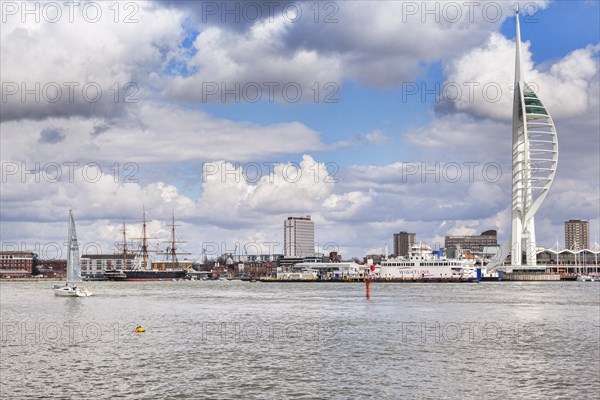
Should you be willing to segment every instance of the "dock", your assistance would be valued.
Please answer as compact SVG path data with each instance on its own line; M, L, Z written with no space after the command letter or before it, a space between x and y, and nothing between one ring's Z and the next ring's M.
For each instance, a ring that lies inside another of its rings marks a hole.
M478 283L477 279L449 278L417 278L379 279L375 278L370 281L376 283ZM364 283L364 278L346 278L316 279L287 279L265 278L261 278L257 281L268 283Z
M561 274L549 274L529 273L531 274L525 273L505 273L502 278L502 280L507 281L561 281Z

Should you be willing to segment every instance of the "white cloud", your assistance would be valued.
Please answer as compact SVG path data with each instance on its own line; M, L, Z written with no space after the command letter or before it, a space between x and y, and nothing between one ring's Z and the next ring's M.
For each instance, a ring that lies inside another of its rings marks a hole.
M319 54L316 50L300 49L290 53L285 47L281 40L291 26L284 21L279 19L275 22L266 21L253 25L248 32L233 32L217 27L208 28L200 33L193 44L197 52L188 62L188 68L198 71L190 77L178 76L166 81L165 94L203 102L253 102L260 98L266 101L284 101L293 102L310 99L324 100L320 92L326 84L340 81L339 60L333 55ZM226 94L231 91L235 94Z
M515 53L515 43L494 32L485 46L475 49L446 66L447 79L444 84L447 89L442 95L455 106L456 110L471 113L477 116L506 120L511 119L513 96ZM589 108L593 97L597 97L597 92L593 92L594 82L598 80L598 55L600 45L592 45L574 51L543 69L539 66L534 66L528 41L522 45L523 78L534 89L555 120L584 114Z
M242 29L227 23L211 25L200 32L194 43L195 54L188 59L187 68L194 72L189 76L177 76L166 81L164 93L190 101L209 102L233 102L237 97L225 94L224 88L240 93L243 102L255 95L244 96L244 86L256 82L262 90L262 99L269 98L269 89L262 84L273 81L279 85L274 94L277 101L287 101L280 88L289 83L297 83L301 88L303 101L324 101L323 93L316 94L315 82L322 86L333 81L339 88L346 79L380 88L388 88L419 79L428 63L452 59L473 47L483 44L507 17L513 17L512 3L470 4L463 4L450 1L430 3L404 2L381 2L375 7L367 2L352 1L335 4L335 23L327 23L319 18L316 23L313 12L305 8L303 18L293 24L276 12L274 20L263 19ZM536 1L538 9L546 7L547 1ZM235 89L235 83L240 83L240 89Z
M347 222L354 219L354 217L370 210L373 205L373 198L376 194L373 192L367 192L353 191L339 195L333 194L327 198L323 204L327 217L330 221L343 220Z
M51 116L93 115L102 116L118 114L126 100L141 100L149 90L148 73L160 71L176 49L183 36L182 23L183 13L173 9L165 9L151 2L136 2L137 11L120 6L119 22L115 22L115 6L109 2L93 2L94 8L100 8L101 17L95 23L95 11L85 7L85 3L73 3L73 22L69 22L69 7L59 2L55 3L61 11L61 16L57 22L47 22L55 17L54 11L44 11L45 3L32 1L15 3L19 7L36 10L43 16L37 24L34 15L23 15L20 11L13 15L5 15L0 37L3 94L2 121L20 118L41 118ZM32 90L38 94L38 102L33 95L28 95L22 100L23 89ZM128 14L139 22L127 23L122 21ZM133 87L124 87L129 81L137 84L138 91ZM117 86L119 94L116 100Z
M360 146L368 144L382 145L387 143L390 141L390 137L384 134L381 130L377 129L365 134L359 134L355 135L349 140L344 140L334 143L331 147L335 149L340 148L354 146Z
M236 166L221 161L209 166L211 173L204 172L206 179L203 185L203 193L198 202L198 208L203 215L212 219L228 221L239 219L243 221L257 215L280 214L310 214L314 210L320 210L320 205L330 194L334 188L325 164L316 162L311 156L304 156L299 164L292 163L271 165L249 164Z
M76 162L163 163L190 161L200 162L219 158L238 161L262 160L281 155L318 149L324 147L317 133L299 122L264 125L231 121L213 117L201 111L188 110L165 104L151 103L130 106L128 116L113 120L101 120L81 117L75 118L54 118L42 121L21 120L2 123L1 128L3 133L1 153L3 160L16 160L30 162ZM40 133L49 126L62 132L62 140L57 143L38 143ZM94 134L99 124L105 127L102 133ZM34 145L37 152L28 151Z

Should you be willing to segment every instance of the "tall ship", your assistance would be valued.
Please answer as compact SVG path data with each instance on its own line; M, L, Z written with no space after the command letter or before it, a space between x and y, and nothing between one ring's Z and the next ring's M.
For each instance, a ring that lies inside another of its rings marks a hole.
M191 267L191 262L184 261L180 263L178 256L186 253L177 252L176 243L182 243L175 240L175 226L174 214L172 219L170 247L166 251L161 253L157 250L149 250L148 242L146 218L146 213L144 208L142 223L142 231L141 244L139 248L134 250L128 249L125 228L125 224L123 227L123 269L106 269L105 276L108 280L139 281L174 280L184 279L188 271ZM166 261L161 261L152 260L148 253L156 253L166 255ZM132 262L127 262L127 255L133 253L135 256Z
M374 278L385 279L454 279L459 278L470 279L477 277L474 258L461 257L457 259L448 259L441 256L441 251L433 251L429 246L422 244L411 246L408 257L399 257L382 260L373 272Z

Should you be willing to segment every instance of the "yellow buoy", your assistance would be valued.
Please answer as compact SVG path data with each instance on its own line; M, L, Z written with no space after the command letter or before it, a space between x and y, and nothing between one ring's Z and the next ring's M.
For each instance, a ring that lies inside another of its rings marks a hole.
M145 328L141 326L139 326L134 329L135 334L136 333L143 333L145 332Z

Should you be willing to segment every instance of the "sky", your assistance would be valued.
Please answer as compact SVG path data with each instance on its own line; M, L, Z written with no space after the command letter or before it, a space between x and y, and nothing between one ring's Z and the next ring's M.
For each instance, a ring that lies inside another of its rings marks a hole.
M500 244L510 237L511 116L515 62L515 2L327 1L241 1L41 2L1 1L0 64L0 149L2 164L0 227L2 250L33 250L43 258L64 258L68 210L73 209L82 253L112 253L121 240L123 223L129 238L139 238L144 207L153 248L168 247L171 218L175 216L179 250L190 252L189 258L214 257L222 253L283 253L283 221L289 216L313 216L318 251L338 251L345 259L381 252L398 231L416 232L417 240L439 248L447 235L477 234L496 228ZM599 99L600 3L596 1L542 1L520 2L523 72L555 120L559 144L559 164L554 184L535 218L538 246L564 246L564 220L589 219L591 245L600 239L600 114Z

